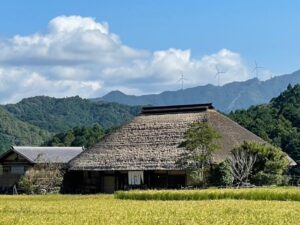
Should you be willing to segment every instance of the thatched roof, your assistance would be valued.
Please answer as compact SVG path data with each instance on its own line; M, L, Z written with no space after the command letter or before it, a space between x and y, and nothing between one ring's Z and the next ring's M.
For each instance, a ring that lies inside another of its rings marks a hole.
M12 146L10 150L1 156L0 159L4 158L4 157L12 152L14 152L19 155L20 155L29 161L29 162L33 164L42 163L52 163L65 164L67 163L76 156L80 154L83 150L83 148L81 147L44 147L22 146Z
M143 109L142 114L133 119L130 123L124 126L107 137L94 147L82 153L69 162L70 170L96 170L103 171L126 170L173 170L180 169L176 163L184 149L178 147L184 140L184 134L194 122L207 121L221 134L222 138L219 140L221 149L214 154L213 161L217 163L226 159L234 146L241 144L245 141L253 141L263 143L262 139L239 125L225 116L214 110L211 104L203 104L199 105L176 106L162 107L147 107Z

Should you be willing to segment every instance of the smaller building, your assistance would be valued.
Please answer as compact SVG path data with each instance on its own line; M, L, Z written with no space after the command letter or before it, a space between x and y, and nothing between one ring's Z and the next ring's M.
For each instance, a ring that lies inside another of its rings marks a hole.
M69 161L78 155L83 151L83 147L42 147L20 146L12 146L9 151L6 152L0 156L0 192L15 185L19 180L21 176L25 174L26 170L35 166L33 165L50 163L57 164L62 167L66 167Z

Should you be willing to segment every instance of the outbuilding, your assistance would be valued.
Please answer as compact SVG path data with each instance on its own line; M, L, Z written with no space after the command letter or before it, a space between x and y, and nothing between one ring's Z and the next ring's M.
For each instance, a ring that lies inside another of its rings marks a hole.
M16 184L19 180L21 176L25 174L26 170L27 170L37 164L46 164L50 163L52 164L56 164L63 168L66 168L68 162L83 151L83 147L43 147L21 146L12 146L9 150L0 156L0 190L10 188Z

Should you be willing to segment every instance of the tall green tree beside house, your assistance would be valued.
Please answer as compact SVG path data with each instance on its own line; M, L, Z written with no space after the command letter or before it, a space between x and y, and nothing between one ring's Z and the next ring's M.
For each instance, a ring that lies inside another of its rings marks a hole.
M220 137L219 133L213 129L209 123L205 122L197 122L192 125L187 131L184 136L185 140L180 146L186 150L179 161L181 165L190 171L190 175L193 181L196 186L204 185L206 178L206 170L210 168L211 163L212 155L219 147L216 142Z

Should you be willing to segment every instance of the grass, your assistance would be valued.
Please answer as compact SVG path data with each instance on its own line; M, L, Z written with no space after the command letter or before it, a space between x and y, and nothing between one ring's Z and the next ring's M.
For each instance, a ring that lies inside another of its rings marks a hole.
M115 198L120 199L143 200L219 200L224 199L247 200L266 200L289 201L300 201L300 189L296 188L255 188L249 189L216 189L194 190L160 190L162 191L154 190L149 190L145 191L141 190L125 191L120 191L115 193Z
M111 195L48 195L46 196L0 196L0 224L25 225L52 225L56 224L63 225L105 224L114 225L118 224L122 225L133 224L158 225L200 224L205 225L211 224L218 225L250 225L255 224L259 225L284 224L299 224L300 218L300 201L266 201L232 200L225 200L181 201L148 201L122 200L116 199Z

